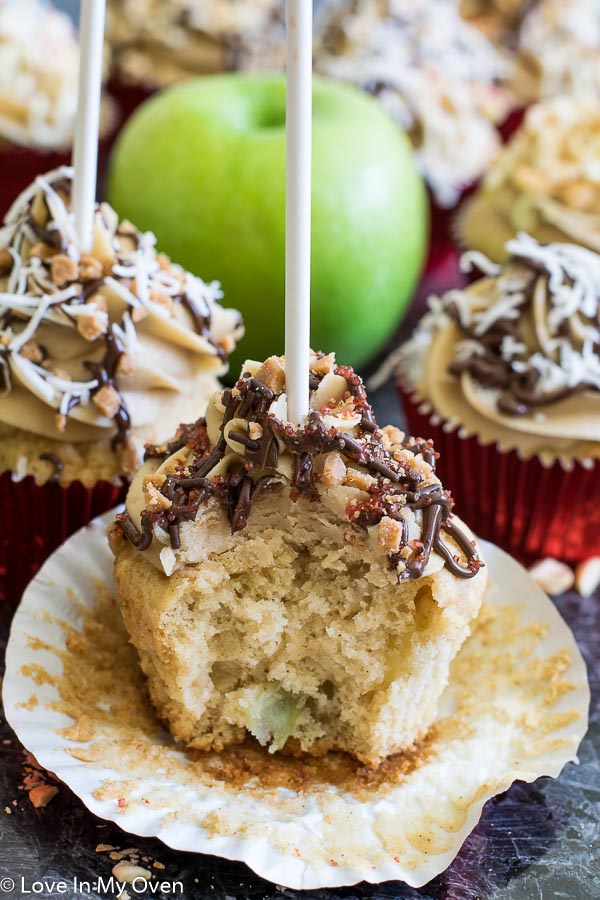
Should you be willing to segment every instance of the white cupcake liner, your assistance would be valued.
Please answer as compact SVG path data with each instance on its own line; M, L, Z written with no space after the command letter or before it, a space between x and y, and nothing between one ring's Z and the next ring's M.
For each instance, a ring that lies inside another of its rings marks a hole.
M495 546L482 542L492 582L472 634L456 659L432 734L399 779L364 788L309 785L304 793L251 781L225 784L214 769L215 755L193 759L153 722L132 649L120 637L117 607L100 606L98 584L111 585L111 558L104 532L113 515L108 513L71 537L46 563L26 592L14 619L7 651L3 696L6 717L26 748L70 787L92 812L134 834L159 837L169 847L242 861L263 878L291 888L310 889L398 879L418 888L446 869L481 816L483 803L518 779L530 782L543 775L557 776L567 762L574 760L587 726L589 691L585 666L572 634L554 607L522 567ZM84 669L101 640L104 627L116 642L108 655L108 678L101 699L87 691ZM111 677L110 661L117 656L131 667L131 678ZM89 644L92 620L99 630ZM80 685L68 672L82 672ZM122 709L127 708L127 727L123 726Z

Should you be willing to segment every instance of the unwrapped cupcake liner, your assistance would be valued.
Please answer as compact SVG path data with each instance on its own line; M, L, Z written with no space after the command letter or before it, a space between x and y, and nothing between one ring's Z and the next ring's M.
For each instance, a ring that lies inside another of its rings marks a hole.
M570 630L544 593L516 562L491 544L481 545L489 573L489 587L471 634L452 665L450 680L429 736L414 751L388 759L374 775L355 762L349 781L344 775L351 761L339 753L307 761L270 754L255 744L217 753L188 752L162 729L151 706L134 648L128 641L113 594L112 559L104 532L113 515L105 515L71 538L50 558L26 592L14 618L7 650L3 692L5 716L27 749L71 788L94 814L116 823L129 833L157 837L172 848L243 861L266 880L298 890L397 880L420 887L448 867L480 817L485 802L518 779L529 782L542 775L557 776L567 762L574 761L587 726L589 691L585 666Z
M452 492L458 513L478 535L497 544L527 565L541 558L552 557L574 564L600 553L600 463L590 460L588 467L576 461L570 470L558 460L548 466L537 456L523 460L515 450L503 450L493 443L483 444L476 435L462 436L461 429L439 417L400 382L398 386L410 433L433 441L439 455L436 470L444 486Z
M39 486L31 476L16 481L13 472L4 472L0 477L0 508L2 512L2 522L0 526L0 601L18 602L26 586L48 556L70 535L99 515L123 500L126 492L126 485L100 481L91 489L76 481L66 486L50 482Z

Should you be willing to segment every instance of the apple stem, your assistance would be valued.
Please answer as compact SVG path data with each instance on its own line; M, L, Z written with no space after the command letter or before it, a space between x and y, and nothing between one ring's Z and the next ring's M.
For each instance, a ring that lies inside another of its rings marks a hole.
M80 39L79 92L73 151L74 178L73 183L72 205L81 252L89 252L92 248L95 207L99 126L102 83L102 73L105 9L106 0L81 0Z
M289 421L295 425L303 425L309 410L310 297L311 235L312 94L312 0L286 0L287 60L286 115L286 265L285 288L285 337L286 385Z

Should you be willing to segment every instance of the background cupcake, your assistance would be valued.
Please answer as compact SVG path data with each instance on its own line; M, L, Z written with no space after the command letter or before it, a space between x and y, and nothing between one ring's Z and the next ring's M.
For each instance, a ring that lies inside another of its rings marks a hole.
M554 555L572 563L600 552L600 312L600 256L576 245L541 245L524 234L508 244L509 261L502 267L493 266L477 253L473 259L489 274L464 290L451 291L436 301L403 353L401 383L411 432L433 440L440 453L440 476L456 496L457 504L478 535L494 540L524 560Z
M518 34L518 55L519 63L512 81L514 92L526 102L553 97L563 94L590 94L600 98L600 13L597 0L540 0L528 10Z
M521 127L510 142L499 154L473 199L467 203L458 221L459 236L466 247L479 249L496 262L507 258L506 242L522 229L542 242L570 241L600 252L600 104L594 100L566 96L547 101L530 108Z
M12 204L0 236L0 292L2 296L0 332L3 391L0 404L0 492L6 522L2 536L0 568L12 561L3 586L6 593L15 592L29 573L73 530L119 499L123 482L139 464L146 441L159 442L174 434L180 423L201 414L242 331L240 315L217 304L222 294L217 283L206 284L155 252L153 235L140 233L131 223L121 221L106 203L97 208L92 252L79 254L70 209L71 169L62 168L39 179Z
M43 0L1 0L0 5L0 215L5 212L16 193L24 189L37 174L69 162L77 106L78 86L79 47L76 33L69 17ZM117 116L116 106L108 98L104 101L101 131L106 138L113 131ZM107 142L101 143L101 162L108 148Z
M498 149L500 141L495 125L505 118L512 102L502 83L509 73L510 66L483 34L460 17L456 2L445 0L432 4L423 0L376 0L345 0L323 4L317 22L316 68L320 73L351 82L377 96L386 109L408 133L413 143L418 166L428 182L437 203L444 208L454 206L464 189L475 182L486 169Z
M206 0L200 4L192 0L176 0L166 3L155 0L108 0L107 12L106 37L110 52L113 84L120 100L130 109L152 91L196 75L235 70L243 68L284 69L284 0Z

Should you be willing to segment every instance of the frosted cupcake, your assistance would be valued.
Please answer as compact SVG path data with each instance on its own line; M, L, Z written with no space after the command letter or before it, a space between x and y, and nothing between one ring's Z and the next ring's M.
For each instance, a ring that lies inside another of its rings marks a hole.
M523 100L528 101L554 97L563 94L590 95L600 99L600 11L596 0L539 0L528 12L519 31L518 48L520 64L514 77L514 90Z
M344 0L323 5L317 21L316 69L324 74L353 83L377 96L386 109L409 134L413 142L418 166L427 180L438 203L445 208L455 205L463 190L477 180L488 167L501 144L495 125L506 117L512 102L502 84L511 67L481 32L460 17L455 2L447 0L432 4L426 0Z
M433 439L441 455L439 471L478 534L496 541L522 559L555 556L573 562L600 553L600 285L600 255L573 244L540 245L532 238L521 234L507 245L508 262L497 267L476 253L469 258L489 274L462 290L453 291L432 302L431 310L403 351L401 381L411 431Z
M0 213L5 212L14 196L31 182L36 175L69 161L77 106L78 88L79 45L71 20L48 3L37 0L0 0ZM102 132L107 135L112 130L117 113L109 101L104 102Z
M141 459L145 442L166 439L182 420L196 416L218 385L217 377L226 370L226 359L243 330L238 312L220 307L221 292L218 283L207 284L179 268L155 250L153 236L122 220L105 203L96 208L93 250L88 255L79 252L70 209L71 169L63 168L38 178L11 206L0 234L1 356L3 390L0 402L0 483L5 520L11 523L11 536L3 536L2 551L16 566L16 555L25 559L33 541L45 554L69 531L83 524L100 505L109 508L101 498L116 500L122 480L132 474Z
M530 108L521 127L507 146L501 151L477 192L459 216L458 227L459 236L466 247L480 250L496 262L507 258L506 242L523 229L541 242L568 241L600 252L600 104L591 100L561 97Z
M201 3L183 0L166 3L155 0L109 0L107 12L107 40L110 46L113 75L121 82L144 87L149 90L175 83L195 75L233 70L240 68L284 68L284 0L207 0Z
M203 419L179 432L176 451L163 446L149 449L147 463L137 475L128 494L127 509L111 531L118 594L126 626L139 653L154 704L176 738L203 750L241 743L251 734L269 749L320 755L330 749L346 750L370 766L414 744L429 729L448 678L449 664L469 633L469 622L478 613L487 578L473 535L451 513L452 502L436 475L434 449L426 442L412 441L394 427L378 429L361 381L349 367L336 366L332 356L314 355L311 361L311 411L306 427L296 429L287 421L284 359L275 356L262 363L247 362L236 386L214 396Z

